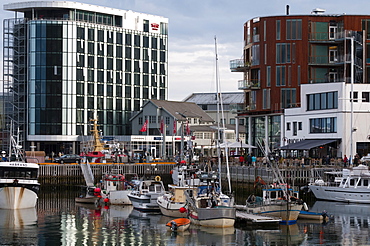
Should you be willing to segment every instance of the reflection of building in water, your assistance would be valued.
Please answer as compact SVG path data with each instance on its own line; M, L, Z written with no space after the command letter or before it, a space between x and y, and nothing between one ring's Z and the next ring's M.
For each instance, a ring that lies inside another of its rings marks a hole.
M330 222L333 229L341 239L335 241L340 241L340 245L363 245L363 241L364 242L368 241L368 231L370 223L370 204L350 204L338 202L316 201L311 210L317 212L325 210L331 215L335 218ZM309 225L308 229L312 231L318 230L320 228L326 225ZM327 235L323 235L319 238L324 243L330 240Z

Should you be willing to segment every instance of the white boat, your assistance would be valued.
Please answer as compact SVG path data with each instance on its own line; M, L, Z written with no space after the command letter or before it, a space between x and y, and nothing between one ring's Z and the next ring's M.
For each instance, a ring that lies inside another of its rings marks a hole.
M157 202L157 198L165 193L165 190L162 182L158 175L155 180L140 180L134 188L128 195L128 197L132 203L133 207L138 210L146 212L159 212L160 210Z
M237 210L247 211L248 213L272 217L279 218L281 219L280 224L292 224L296 223L301 210L303 206L303 202L298 199L298 192L293 192L292 188L286 188L286 184L282 184L280 185L274 185L267 188L262 188L262 197L252 195L247 198L246 205L236 205Z
M75 202L78 203L93 204L97 204L101 198L101 189L94 186L83 186L81 190L81 194L77 197L75 198Z
M327 180L320 179L316 180L308 185L309 190L311 190L316 198L320 200L325 200L342 202L357 203L370 203L370 172L368 166L367 166L361 164L356 167L349 169L345 168L340 172L326 172Z
M102 196L103 200L111 204L120 205L131 205L132 203L128 197L128 195L133 189L135 184L128 180L128 176L132 177L133 179L137 179L137 175L127 174L121 174L117 173L114 169L111 173L103 175L102 180Z
M7 158L3 150L2 162L0 162L0 209L22 209L35 207L37 202L40 185L38 181L39 165L35 163L29 163L25 162L22 154L21 147L17 139L12 136L11 135L10 140L9 156ZM10 131L12 133L12 126Z
M175 167L172 171L172 175L173 183L168 185L168 192L158 197L157 202L159 206L161 213L166 216L175 217L187 217L187 213L185 213L186 199L184 193L187 189L194 188L200 185L200 180L196 174L199 170L198 167L191 165L184 165L179 167Z

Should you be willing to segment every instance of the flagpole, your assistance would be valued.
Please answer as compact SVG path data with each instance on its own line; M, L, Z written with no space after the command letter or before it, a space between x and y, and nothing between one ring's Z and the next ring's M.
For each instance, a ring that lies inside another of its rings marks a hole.
M149 117L147 114L146 118L147 116L147 129L146 133L147 131L146 142L146 150L149 154L150 153L149 150L149 141L148 143L149 135Z

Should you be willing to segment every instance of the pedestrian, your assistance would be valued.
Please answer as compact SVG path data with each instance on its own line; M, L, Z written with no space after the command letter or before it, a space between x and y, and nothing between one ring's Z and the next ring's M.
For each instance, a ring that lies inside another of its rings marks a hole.
M250 154L248 154L247 158L248 166L251 166L252 162L252 158Z
M244 160L245 162L244 157L243 155L240 155L239 160L240 166L243 166L244 164Z
M257 159L253 154L252 159L252 164L255 168L256 164L256 161Z
M346 155L345 154L343 159L344 167L346 167L348 163L348 159Z

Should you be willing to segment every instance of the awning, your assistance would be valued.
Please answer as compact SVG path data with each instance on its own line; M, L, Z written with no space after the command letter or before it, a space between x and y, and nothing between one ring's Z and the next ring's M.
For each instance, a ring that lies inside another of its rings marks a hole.
M281 147L280 149L283 150L309 150L316 147L328 144L334 142L338 141L338 139L307 139L294 143L289 144Z

